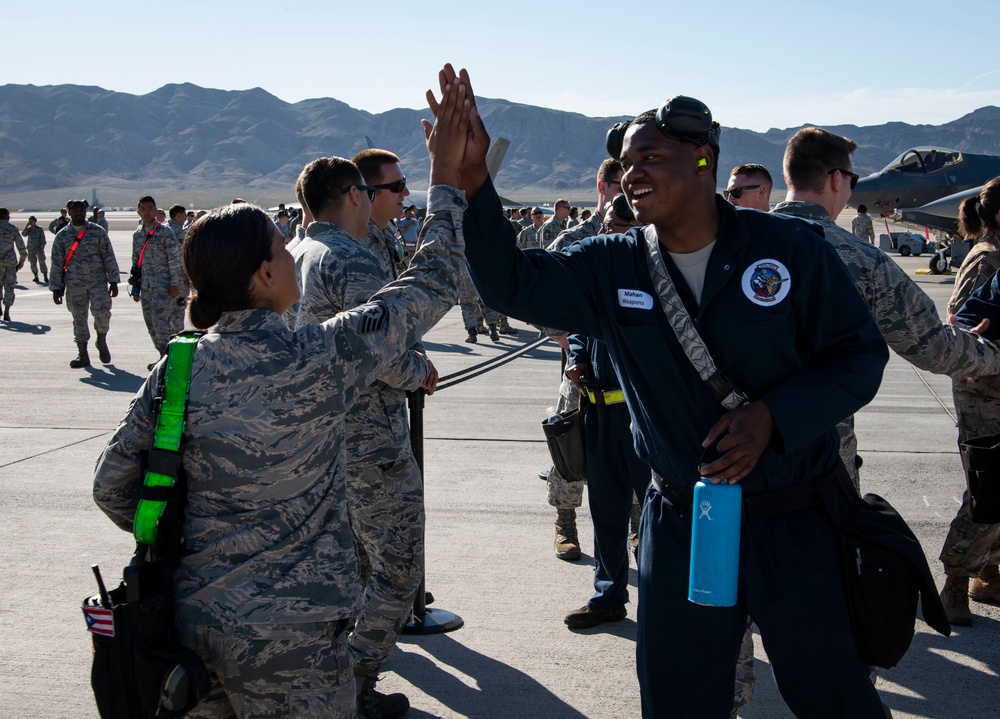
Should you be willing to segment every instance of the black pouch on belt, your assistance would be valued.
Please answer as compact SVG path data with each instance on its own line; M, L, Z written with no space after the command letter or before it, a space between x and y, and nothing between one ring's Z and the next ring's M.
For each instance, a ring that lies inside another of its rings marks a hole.
M1000 435L992 435L974 439L961 443L961 455L966 474L967 484L971 499L971 511L973 522L988 524L1000 522Z
M568 481L585 481L587 476L586 469L586 454L582 412L573 410L566 413L561 419L551 422L549 418L542 422L542 427L554 466L561 477Z

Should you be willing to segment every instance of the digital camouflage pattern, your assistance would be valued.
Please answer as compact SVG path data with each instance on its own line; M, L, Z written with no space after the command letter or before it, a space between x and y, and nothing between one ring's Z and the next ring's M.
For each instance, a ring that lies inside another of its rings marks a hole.
M9 308L14 303L14 290L18 265L24 263L26 256L26 248L21 236L16 227L9 222L0 220L0 289L2 289L2 302L5 309Z
M181 264L181 242L168 225L157 222L149 228L139 225L133 234L132 255L132 268L137 267L144 245L146 249L142 256L140 304L147 329L154 346L161 354L165 353L170 337L182 330L184 321L184 306L177 301L187 295L187 282ZM177 298L171 298L168 293L169 286L177 286L179 294Z
M352 527L369 567L362 606L348 644L357 666L374 672L389 654L410 613L413 597L423 576L423 544L424 516L422 478L409 442L406 391L418 389L430 370L421 344L415 342L386 365L386 371L360 397L347 414L346 431L348 497ZM293 326L322 321L343 309L363 302L395 277L394 236L369 221L367 236L354 238L333 223L313 222L306 231L307 239L298 244L294 251L302 296L296 308ZM465 206L460 193L448 188L435 188L435 199L444 210L460 213ZM440 225L424 224L419 241L440 231Z
M456 189L435 187L430 192L431 213L425 225L423 246L402 279L381 290L369 304L348 310L321 324L291 330L280 316L265 308L229 312L201 338L194 355L184 440L184 466L189 481L184 531L185 553L175 577L178 623L228 626L328 622L356 615L361 593L346 496L344 426L347 411L374 380L455 304L457 268L463 263L461 229L464 198ZM131 532L140 484L140 452L150 446L154 430L153 400L165 362L156 365L96 465L94 500L119 527Z
M551 216L538 230L538 241L540 247L548 247L551 242L555 240L558 235L566 229L565 225L557 221L555 216Z
M488 324L495 324L498 320L498 314L483 304L470 276L467 268L463 268L458 302L460 306L463 321L463 325L466 329L478 327L480 317Z
M941 551L940 557L947 575L976 577L987 564L1000 564L1000 524L980 524L972 521L970 496L967 490L963 494L962 503L952 521ZM1000 434L1000 376L980 377L974 381L953 378L953 396L958 422L958 444L973 438ZM960 268L948 306L949 315L956 313L974 291L991 280L1000 266L1000 237L989 231L971 250Z
M112 300L108 293L108 285L120 283L119 267L107 233L99 226L89 222L76 229L69 223L55 235L52 246L49 279L49 290L64 293L65 303L73 318L74 339L78 343L88 341L90 336L87 321L88 308L93 315L95 331L99 334L106 334L110 326ZM86 231L68 265L64 271L65 258L81 229Z
M752 620L748 618L747 627L742 640L736 668L733 708L733 716L735 716L738 709L748 705L752 698L755 686L754 649L753 639Z
M875 236L872 218L866 214L858 214L852 220L852 233L856 236L874 245Z
M188 625L180 628L180 642L207 659L207 666L216 679L208 695L191 711L185 714L186 719L231 719L235 717L321 717L335 719L355 719L355 686L346 640L346 620L300 624L219 626L205 625Z
M809 219L822 225L827 241L832 244L854 280L889 347L904 359L923 370L956 378L1000 374L1000 349L968 331L942 322L932 300L883 252L836 225L823 207L814 203L794 201L779 203L773 212ZM859 483L855 461L857 445L852 416L838 425L841 438L841 457L855 484Z
M26 226L21 235L27 239L26 243L28 260L33 276L37 277L39 265L44 276L48 276L48 269L44 250L46 243L46 238L45 231L40 225L36 224L35 226Z
M538 238L538 233L533 224L529 227L524 227L520 229L516 239L517 245L521 249L536 249L541 248Z

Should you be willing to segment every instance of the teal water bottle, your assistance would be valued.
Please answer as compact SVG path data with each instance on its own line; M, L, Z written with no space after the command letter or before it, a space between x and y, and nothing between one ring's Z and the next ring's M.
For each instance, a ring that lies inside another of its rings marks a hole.
M742 492L740 484L712 483L703 479L696 484L694 490L688 600L696 604L725 607L734 606L736 602L739 571L739 556L742 510Z

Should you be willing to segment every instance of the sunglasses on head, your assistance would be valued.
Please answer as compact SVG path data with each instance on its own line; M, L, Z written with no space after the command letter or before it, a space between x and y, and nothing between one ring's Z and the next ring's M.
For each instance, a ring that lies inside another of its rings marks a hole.
M393 193L401 193L406 187L406 177L391 183L377 184L373 186L376 189L383 189Z
M758 184L756 185L749 185L731 188L726 190L727 197L731 199L740 199L744 191L747 190L757 189L762 186Z

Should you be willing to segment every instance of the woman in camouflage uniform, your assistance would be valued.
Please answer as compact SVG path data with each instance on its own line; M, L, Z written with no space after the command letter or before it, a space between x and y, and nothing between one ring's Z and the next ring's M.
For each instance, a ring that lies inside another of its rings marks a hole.
M1000 602L1000 524L981 524L973 522L971 515L970 496L966 490L961 505L951 525L940 556L947 576L941 595L951 625L970 626L972 621L968 598L984 602ZM977 288L989 282L1000 268L1000 176L987 183L980 194L964 201L960 210L960 222L963 236L973 238L985 231L961 265L948 306L949 322ZM953 394L958 422L960 444L972 438L1000 434L1000 376L989 376L976 379L953 379Z

